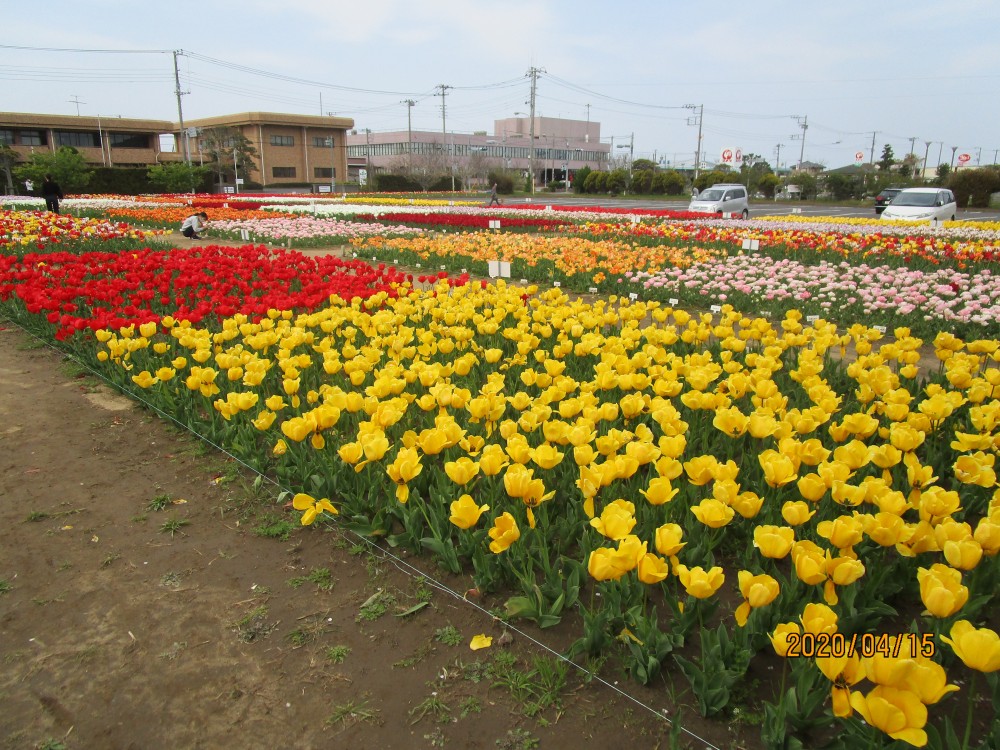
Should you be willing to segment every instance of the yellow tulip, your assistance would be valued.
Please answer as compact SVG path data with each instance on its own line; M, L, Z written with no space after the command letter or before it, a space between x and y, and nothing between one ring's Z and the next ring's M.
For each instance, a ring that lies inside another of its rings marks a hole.
M668 523L662 525L656 529L655 536L655 547L660 554L669 557L676 556L686 543L681 541L683 537L683 530L680 525L673 523Z
M850 699L852 694L850 688L866 677L860 658L856 655L852 654L837 657L823 656L815 658L816 665L832 684L831 689L831 696L834 716L847 717L853 714Z
M551 444L545 443L530 451L531 460L542 469L548 470L553 468L563 460L564 455L560 452Z
M651 505L658 506L671 501L676 495L679 490L675 488L672 488L670 480L664 477L654 477L649 483L647 489L639 491Z
M451 503L450 508L451 514L449 519L452 524L462 529L468 529L477 524L481 515L490 509L488 505L478 506L469 494L462 494L459 499Z
M616 550L605 547L600 547L592 551L588 559L588 572L591 577L598 581L617 580L627 573L631 569L624 564L623 559L618 555Z
M800 643L799 637L801 634L801 629L798 623L790 622L778 625L769 637L776 654L783 658L787 656L789 650L794 643ZM795 636L790 643L789 636Z
M740 493L730 501L730 506L744 518L749 519L756 517L762 507L764 498L759 496L755 492L746 491Z
M917 576L919 584L921 599L929 613L940 618L949 617L959 611L968 600L969 592L968 588L963 585L961 572L940 563L935 563L929 568L918 568Z
M959 620L953 624L948 637L942 636L941 640L949 644L955 653L968 668L981 672L995 672L1000 670L1000 637L994 630L987 628L976 629L969 620Z
M720 528L726 525L733 519L735 512L731 507L713 498L706 498L697 505L691 507L690 510L701 523L711 528Z
M800 618L804 632L816 635L823 633L832 635L837 632L837 625L838 617L832 609L824 604L811 603L806 605Z
M137 375L131 376L132 381L136 383L140 388L147 389L159 382L149 371L144 370Z
M771 603L780 594L780 588L777 580L770 576L765 574L755 576L750 571L742 570L738 572L739 589L745 600L736 610L735 617L737 623L741 628L745 625L752 609L763 607Z
M638 578L642 583L651 584L659 583L668 577L670 570L669 566L666 561L656 555L649 553L645 553L640 559L637 568L637 572Z
M461 457L457 461L447 462L444 465L445 472L452 481L459 485L464 485L476 477L479 471L479 464L468 457Z
M488 532L489 536L493 541L489 545L489 549L495 554L499 554L505 551L515 542L520 538L520 532L518 526L514 517L508 512L506 512L496 518L493 525Z
M783 505L781 511L782 516L786 523L793 527L801 525L809 521L815 513L806 502L800 501L786 501Z
M684 565L677 565L675 571L678 577L688 594L699 599L704 599L714 595L724 582L725 578L721 567L716 566L707 571L700 566L690 569Z
M792 528L769 525L762 525L754 527L754 546L758 548L765 558L782 559L788 555L795 541L795 533Z
M803 582L809 585L816 585L825 581L827 577L826 568L827 554L810 540L799 541L792 545L791 554L796 574Z
M420 474L423 468L418 451L412 447L405 447L400 449L395 458L386 468L386 472L392 481L396 483L396 497L399 502L406 503L409 497L409 488L407 483Z
M758 455L758 459L763 470L766 483L770 486L776 488L781 487L797 479L797 468L790 458L770 448Z
M610 503L603 509L600 517L590 519L590 525L605 537L614 540L620 540L629 535L636 522L634 515L635 507L632 503L624 500L619 499Z
M296 510L303 511L301 519L302 525L309 525L313 523L319 515L326 511L336 516L338 512L328 499L324 498L317 500L305 493L298 493L293 498L293 506Z
M861 541L863 533L863 526L861 521L856 517L842 515L831 521L824 521L817 524L816 529L818 535L829 540L831 544L840 549L849 549Z
M916 694L910 691L888 686L878 685L866 695L856 692L851 695L850 702L852 707L859 712L867 723L895 739L901 740L917 747L926 746L928 739L924 728L927 718L927 710Z
M494 476L500 473L509 463L509 459L502 447L496 444L491 444L484 447L479 458L479 468L485 476Z

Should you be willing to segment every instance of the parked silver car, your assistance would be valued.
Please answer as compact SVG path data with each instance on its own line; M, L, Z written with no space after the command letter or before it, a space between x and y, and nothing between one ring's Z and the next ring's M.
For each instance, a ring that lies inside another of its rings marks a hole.
M913 221L924 221L935 220L948 221L955 220L957 208L956 200L951 190L940 188L909 188L903 190L891 200L881 215L882 219L891 219Z
M716 184L704 190L691 200L688 210L692 212L705 213L720 213L727 218L736 216L746 219L749 215L749 207L747 191L745 186L741 184Z

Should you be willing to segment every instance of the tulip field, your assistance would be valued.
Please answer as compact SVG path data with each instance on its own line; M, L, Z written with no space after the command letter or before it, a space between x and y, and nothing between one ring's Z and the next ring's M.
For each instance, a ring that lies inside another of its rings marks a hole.
M751 671L772 670L759 730L764 748L1000 748L1000 482L1000 225L951 223L939 228L884 222L694 219L657 212L463 206L431 201L255 197L242 208L202 195L191 201L95 197L64 205L82 218L19 210L0 211L0 314L67 349L122 387L280 483L303 525L334 523L393 548L410 550L499 603L504 619L571 633L565 656L583 665L602 661L643 685L674 686L703 717L726 722ZM204 247L170 248L161 236L198 204L210 215ZM489 261L509 261L512 279L489 278ZM213 243L213 238L239 239L244 230L257 241L236 248ZM326 244L335 254L299 253Z

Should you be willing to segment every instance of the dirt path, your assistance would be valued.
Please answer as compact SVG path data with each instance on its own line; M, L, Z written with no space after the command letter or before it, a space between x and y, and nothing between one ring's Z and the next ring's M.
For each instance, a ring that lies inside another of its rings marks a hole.
M511 644L474 652L467 647L474 633L503 637L502 627L490 617L398 569L393 563L337 530L300 530L267 493L256 493L231 461L107 389L47 348L0 319L0 706L0 748L388 748L668 747L667 724L616 693L571 671L563 687L549 690L537 667L555 664L519 635ZM722 748L757 747L755 727L717 724L693 728ZM610 676L653 707L667 707L665 684L642 690L613 671ZM525 708L540 697L555 701L529 718ZM258 531L269 524L272 533L290 529L288 539L263 538ZM513 693L503 686L523 680L532 692ZM543 636L561 642L570 636L556 628ZM463 591L468 579L450 582ZM401 612L428 603L405 618Z

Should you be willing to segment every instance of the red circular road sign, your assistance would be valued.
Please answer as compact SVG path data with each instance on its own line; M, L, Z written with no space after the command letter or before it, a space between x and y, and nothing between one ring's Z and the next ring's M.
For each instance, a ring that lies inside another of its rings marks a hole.
M963 153L958 156L958 162L961 164L965 164L971 160L971 155L967 153Z
M721 155L723 163L727 163L731 162L733 158L733 154L732 150L727 148L723 150Z
M863 161L864 153L859 151L860 152L856 152L855 156L856 162L860 163Z

